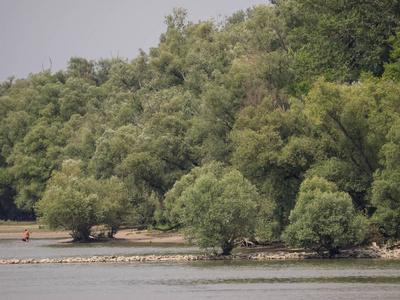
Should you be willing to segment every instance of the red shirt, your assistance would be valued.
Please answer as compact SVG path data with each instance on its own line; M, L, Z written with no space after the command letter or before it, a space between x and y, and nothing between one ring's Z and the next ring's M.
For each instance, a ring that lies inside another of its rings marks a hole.
M25 238L29 238L29 232L27 231L25 231Z

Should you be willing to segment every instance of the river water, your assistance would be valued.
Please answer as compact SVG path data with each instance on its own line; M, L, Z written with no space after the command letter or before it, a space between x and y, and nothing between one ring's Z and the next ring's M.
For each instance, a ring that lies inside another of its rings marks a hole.
M400 260L360 260L306 260L266 261L210 261L164 262L108 263L73 264L0 265L0 300L14 299L114 299L230 299L340 299L400 299ZM129 255L203 253L196 248L180 247L174 245L140 244L112 245L108 244L72 245L61 244L51 240L32 240L28 243L14 240L0 240L0 259L9 258L57 258L75 256L85 257L95 255Z

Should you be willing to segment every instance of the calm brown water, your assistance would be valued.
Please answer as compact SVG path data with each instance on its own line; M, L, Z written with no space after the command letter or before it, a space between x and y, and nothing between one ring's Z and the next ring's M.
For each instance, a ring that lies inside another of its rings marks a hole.
M307 260L305 261L252 261L220 262L216 261L200 262L115 263L77 264L0 265L0 299L114 299L257 299L400 299L400 261L392 260ZM2 240L0 244L0 258L16 257L21 258L35 258L69 256L76 256L80 252L81 256L118 254L122 255L162 253L182 253L199 250L193 248L153 247L138 247L134 245L127 247L112 247L105 245L73 247L53 246L54 241L32 241L29 246ZM9 251L13 251L15 255L9 256Z

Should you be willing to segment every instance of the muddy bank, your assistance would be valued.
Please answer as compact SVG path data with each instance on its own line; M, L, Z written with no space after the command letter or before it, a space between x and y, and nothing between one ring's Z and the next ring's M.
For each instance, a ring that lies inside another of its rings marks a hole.
M128 257L122 256L105 256L79 257L70 257L58 259L16 259L18 258L0 260L0 264L26 264L71 263L105 263L109 262L113 263L120 262L128 263L137 262L150 262L173 261L206 261L229 260L288 260L311 259L329 259L328 253L317 253L313 252L309 253L305 252L295 252L291 253L282 251L277 253L264 252L249 254L236 254L225 256L211 254L203 255L164 255L132 256ZM391 250L381 249L372 249L368 250L356 249L354 250L344 250L340 254L335 256L335 259L377 259L381 258L386 259L400 259L400 249Z

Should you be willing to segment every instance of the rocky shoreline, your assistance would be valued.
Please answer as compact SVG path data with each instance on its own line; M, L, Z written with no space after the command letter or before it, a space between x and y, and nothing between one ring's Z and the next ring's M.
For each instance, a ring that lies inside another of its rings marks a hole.
M249 260L256 260L260 261L269 260L289 260L312 259L330 259L328 253L324 252L319 253L313 252L286 252L280 251L275 253L269 252L262 252L250 254L234 254L226 256L212 254L200 255L164 255L132 256L128 257L111 255L111 256L74 257L56 259L51 259L47 258L43 259L4 259L0 260L0 265L15 264L38 264L61 263L116 263L151 262L174 261L194 261ZM334 257L334 259L400 259L400 249L392 250L375 248L367 250L360 249L348 250L344 250L339 254Z

